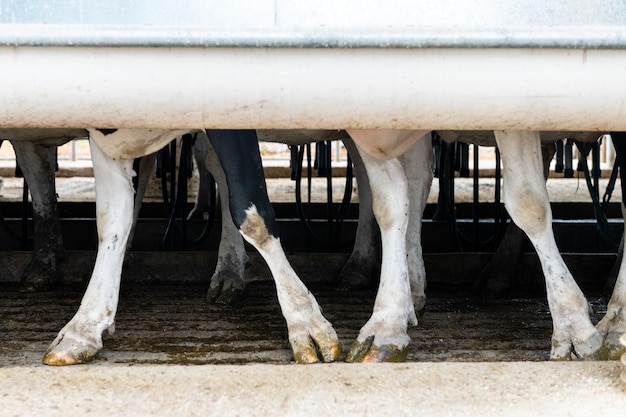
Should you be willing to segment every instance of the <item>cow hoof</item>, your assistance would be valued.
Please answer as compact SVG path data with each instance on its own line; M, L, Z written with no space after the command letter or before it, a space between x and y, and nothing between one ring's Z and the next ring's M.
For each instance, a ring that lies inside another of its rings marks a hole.
M602 346L599 352L598 359L607 360L619 360L622 354L626 351L626 347L620 343L620 337L624 334L626 334L626 310L622 307L617 308L614 304L609 303L608 310L604 318L595 326L604 337Z
M310 364L320 362L333 362L338 360L342 352L342 346L332 325L322 317L318 320L313 320L306 325L300 327L300 331L295 330L294 326L290 326L289 335L290 342L294 355L294 360L299 364Z
M370 267L369 266L350 262L343 266L334 286L336 290L342 291L366 289L371 287L374 285L379 274Z
M328 340L321 344L309 339L309 343L304 343L294 347L294 360L299 364L311 364L320 362L320 361L328 363L337 361L341 355L342 349L341 345L338 340Z
M245 283L239 275L231 271L220 271L213 276L211 280L211 285L207 293L207 302L211 304L219 304L230 305L242 298L245 287Z
M47 274L35 275L37 276L32 275L26 278L22 279L20 284L19 291L23 293L29 293L49 291L54 289L58 284L58 277Z
M19 291L24 293L48 291L54 289L58 284L59 278L55 271L54 271L42 264L36 265L30 264L22 275Z
M592 360L596 360L601 359L604 355L603 350L603 337L599 332L595 332L587 338L587 339L575 342L570 339L563 341L553 337L552 342L551 359L556 360L569 360L573 359Z
M80 364L92 361L100 349L94 346L84 344L74 340L64 338L58 345L53 344L46 352L42 360L43 364L53 366L62 366Z
M352 363L357 362L370 363L393 362L401 362L405 361L408 354L408 345L400 346L389 344L378 346L374 343L374 336L368 336L363 342L355 341L352 346L346 357L346 362Z
M596 354L595 359L602 360L619 360L622 355L626 354L626 346L621 344L620 339L623 333L617 332L610 332L605 338L602 346Z

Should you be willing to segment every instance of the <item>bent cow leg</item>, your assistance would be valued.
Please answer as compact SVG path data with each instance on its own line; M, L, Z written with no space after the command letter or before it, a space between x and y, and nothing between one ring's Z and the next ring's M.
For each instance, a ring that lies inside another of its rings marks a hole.
M207 133L221 162L228 183L230 208L233 220L243 237L257 249L267 263L275 282L280 306L288 328L289 338L294 354L295 360L300 363L310 363L317 362L321 359L327 362L337 360L341 352L341 345L334 330L328 321L322 316L320 308L315 299L293 270L287 259L280 242L273 211L268 198L257 138L255 131L228 130L224 131L210 130Z
M503 165L504 201L511 218L528 236L536 250L545 276L548 302L553 322L551 359L569 359L572 354L585 358L593 357L602 345L602 338L589 319L587 301L566 266L557 248L552 229L552 216L544 179L539 132L513 131L495 131L496 140L501 152Z

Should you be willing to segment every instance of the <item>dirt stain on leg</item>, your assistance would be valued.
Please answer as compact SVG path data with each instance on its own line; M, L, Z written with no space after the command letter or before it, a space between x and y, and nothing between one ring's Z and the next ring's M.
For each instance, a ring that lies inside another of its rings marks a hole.
M256 244L260 248L266 248L271 239L276 238L270 234L264 220L257 211L255 206L253 205L248 209L246 211L246 217L240 228L241 233L248 239Z

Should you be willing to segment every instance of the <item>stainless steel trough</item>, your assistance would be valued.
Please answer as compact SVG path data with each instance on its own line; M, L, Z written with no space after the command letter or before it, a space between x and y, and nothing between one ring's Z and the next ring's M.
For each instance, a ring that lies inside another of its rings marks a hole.
M291 128L346 128L626 130L626 3L621 0L387 0L316 0L295 2L287 0L135 0L0 0L0 125L4 128L34 127Z

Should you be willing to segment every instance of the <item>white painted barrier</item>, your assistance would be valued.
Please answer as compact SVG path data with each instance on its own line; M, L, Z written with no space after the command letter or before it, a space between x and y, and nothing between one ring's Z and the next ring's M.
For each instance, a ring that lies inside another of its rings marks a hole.
M1 0L0 5L0 126L7 128L40 127L287 128L535 129L552 130L626 130L626 2L609 0L600 5L594 0L406 0L378 1L318 0L303 2L280 0L185 1L62 0Z

